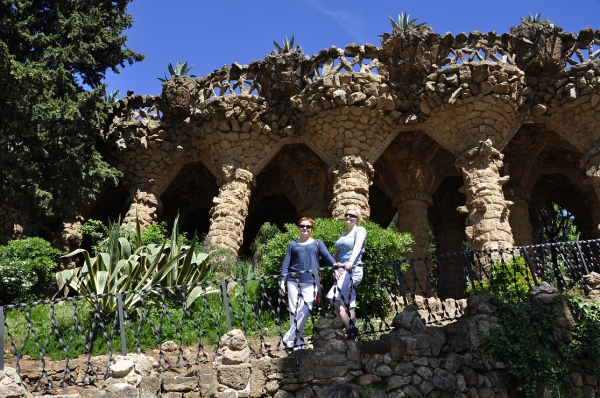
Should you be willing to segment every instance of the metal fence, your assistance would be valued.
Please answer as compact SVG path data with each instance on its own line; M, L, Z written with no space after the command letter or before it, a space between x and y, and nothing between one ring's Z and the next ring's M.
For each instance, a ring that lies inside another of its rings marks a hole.
M279 275L205 281L197 284L93 296L76 296L0 307L0 362L0 370L4 369L5 362L20 374L24 363L30 368L33 361L36 365L33 378L29 369L29 379L32 391L50 390L57 387L89 384L109 376L109 367L117 354L152 352L156 359L158 372L212 362L216 358L222 335L233 328L241 329L250 341L251 355L260 356L286 348L282 342L283 335L290 327L287 298L280 293L278 287ZM563 291L576 286L583 276L593 271L600 272L600 240L539 245L489 251L470 251L406 260L393 260L364 265L364 278L357 288L357 325L361 338L375 337L392 329L392 318L408 304L415 304L428 324L449 322L465 314L466 296L483 291L493 292L512 300L521 300L528 288L545 280ZM309 272L314 295L305 300L314 302L304 333L310 336L318 318L333 313L323 288L333 285L332 269L323 268L319 273ZM101 300L116 300L118 311L112 314L101 313ZM189 291L196 286L202 287L202 293L190 306L186 303ZM122 305L128 295L139 295L138 305L132 308ZM92 359L98 355L106 355L105 361L101 363ZM289 274L291 279L300 280L300 274Z

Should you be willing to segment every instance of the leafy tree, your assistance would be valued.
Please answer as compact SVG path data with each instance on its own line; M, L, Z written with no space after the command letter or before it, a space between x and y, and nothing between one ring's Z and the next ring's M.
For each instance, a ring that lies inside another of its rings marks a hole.
M554 203L550 203L543 206L538 217L539 220L542 221L543 225L539 232L539 243L550 243L574 241L579 240L579 232L574 222L574 216L566 209Z
M43 225L64 217L75 208L89 203L107 178L115 181L120 173L108 164L101 156L102 130L107 108L105 85L101 83L108 69L119 73L119 67L142 60L143 56L125 47L126 37L122 33L133 24L126 8L130 0L60 0L52 1L0 0L0 108L3 114L3 121L0 125L0 195L3 199L1 203L17 209L29 218Z

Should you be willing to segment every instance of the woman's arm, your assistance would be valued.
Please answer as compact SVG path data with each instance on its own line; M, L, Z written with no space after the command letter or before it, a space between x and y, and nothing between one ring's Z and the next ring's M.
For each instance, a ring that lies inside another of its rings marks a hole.
M351 255L349 261L344 264L344 268L348 271L350 271L354 265L361 251L366 239L366 233L364 229L360 227L356 233L354 244Z

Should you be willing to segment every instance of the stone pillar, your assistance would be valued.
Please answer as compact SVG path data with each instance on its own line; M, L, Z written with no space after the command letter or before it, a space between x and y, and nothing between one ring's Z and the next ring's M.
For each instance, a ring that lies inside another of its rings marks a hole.
M213 248L227 248L237 253L243 242L243 234L245 223L247 217L253 179L253 174L247 170L239 168L237 164L228 163L222 166L222 170L221 177L218 182L220 187L218 197L214 197L214 207L210 210L211 218L211 223L207 238Z
M74 217L64 220L55 235L52 246L61 250L61 255L65 255L70 253L79 248L83 240L83 234L79 227L84 220L83 216L77 213ZM71 269L76 267L76 257L61 257L59 260L60 269Z
M432 197L428 193L413 189L409 189L396 194L393 200L394 205L398 210L398 220L397 227L399 232L409 232L414 237L415 243L413 244L412 251L404 254L405 258L423 258L429 256L430 229L427 212L429 207L433 204ZM426 271L423 262L415 262L415 272L421 286L426 286ZM408 275L407 282L412 289L414 283L414 279L412 275Z
M150 226L153 222L157 221L158 216L163 210L162 201L155 194L150 192L150 189L146 189L139 187L134 187L130 189L130 194L128 201L130 204L129 209L122 222L122 226L126 227L130 219L132 227L136 220L136 215L139 220L141 229L143 230Z
M371 164L359 157L353 156L346 156L341 159L337 169L333 169L333 176L334 180L333 189L333 199L330 205L332 218L342 218L346 208L351 205L358 206L361 210L363 220L368 220L370 215L369 198L369 187L371 187L374 170Z
M500 177L499 171L503 165L503 156L499 151L492 147L492 143L489 139L485 141L480 141L479 145L463 153L456 161L457 168L462 171L464 182L463 190L467 198L467 204L456 209L461 213L468 215L469 225L466 229L467 236L472 243L473 250L497 249L513 246L514 241L509 222L509 207L513 203L505 200L502 186L509 180L508 176Z
M506 191L506 196L513 204L510 210L509 223L513 234L515 246L524 246L533 245L532 226L530 219L529 210L530 195L525 188L519 185L512 185Z

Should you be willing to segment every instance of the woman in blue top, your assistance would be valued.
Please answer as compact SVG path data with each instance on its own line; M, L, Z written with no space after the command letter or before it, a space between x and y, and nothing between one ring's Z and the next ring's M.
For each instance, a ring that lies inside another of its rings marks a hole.
M346 326L348 339L353 340L358 334L358 329L355 327L356 321L355 309L356 305L356 288L361 281L363 276L363 271L361 259L364 251L367 233L364 227L359 226L361 219L361 210L357 207L352 206L347 208L344 215L344 219L347 227L347 231L341 234L338 240L335 244L335 252L334 257L340 265L335 272L336 284L330 290L327 296L334 306L334 311L344 322Z
M290 328L282 339L287 349L304 349L302 332L311 310L316 296L316 290L318 281L319 256L324 259L329 267L333 266L335 262L333 258L322 241L311 238L314 221L310 218L304 217L299 220L300 239L293 241L288 245L286 254L282 264L280 285L281 293L285 294L287 284L288 294L288 301L290 316Z

